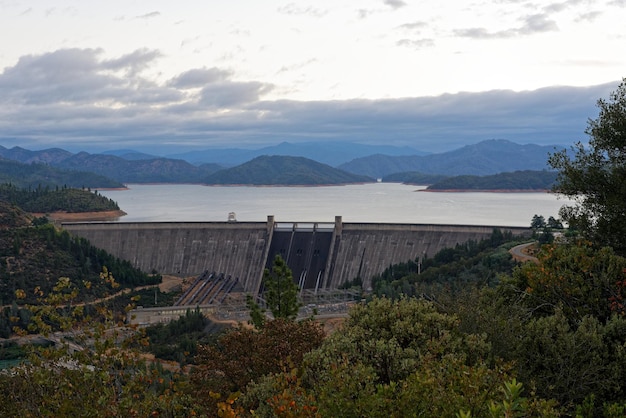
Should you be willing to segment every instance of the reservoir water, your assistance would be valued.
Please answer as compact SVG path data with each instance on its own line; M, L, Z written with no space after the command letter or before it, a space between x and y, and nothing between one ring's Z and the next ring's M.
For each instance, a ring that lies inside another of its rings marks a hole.
M529 226L534 214L558 217L558 209L570 201L548 193L424 192L425 187L390 183L374 183L373 184L313 187L236 187L189 185L128 185L128 190L104 190L99 192L115 201L128 214L118 220L124 222L193 221L227 221L229 212L235 212L237 221L265 221L268 215L274 215L277 222L334 222L334 217L340 214L345 222L452 224L510 226Z

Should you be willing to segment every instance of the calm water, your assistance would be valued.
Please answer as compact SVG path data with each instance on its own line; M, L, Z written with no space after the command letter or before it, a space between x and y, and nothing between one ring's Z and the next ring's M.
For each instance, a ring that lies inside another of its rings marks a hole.
M99 192L115 201L128 214L119 220L126 222L171 221L226 221L229 212L235 212L238 221L265 221L268 215L274 215L277 222L334 222L335 215L341 215L346 222L418 223L517 226L529 226L534 214L557 217L559 208L569 202L547 193L444 193L420 192L424 187L385 183L374 184L318 187L229 187L190 185L129 185L129 190L108 190Z

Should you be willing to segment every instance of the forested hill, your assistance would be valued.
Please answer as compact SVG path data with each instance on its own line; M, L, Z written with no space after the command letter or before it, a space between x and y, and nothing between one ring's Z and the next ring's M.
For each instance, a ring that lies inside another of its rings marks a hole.
M25 304L39 304L39 294L49 294L62 278L68 281L69 288L77 291L72 303L91 301L119 292L121 289L159 283L162 279L157 275L149 275L136 269L127 261L121 260L93 246L85 239L70 236L67 231L58 231L51 224L35 227L24 225L25 218L23 212L16 225L15 216L19 215L20 211L0 202L1 213L11 213L10 219L0 218L0 307L0 338L7 338L11 334L13 326L17 325L26 329L30 316L24 311L18 308ZM85 314L95 316L95 310L85 306ZM113 285L107 273L112 273L117 285ZM104 266L107 274L102 276Z
M132 161L110 155L92 154L81 152L59 162L57 166L67 169L77 169L81 167L89 167L90 171L102 175L106 175L118 181L126 183L199 183L205 176L222 168L215 164L207 164L197 167L185 161L165 158L158 158L147 160L136 160Z
M324 164L302 157L274 156L260 156L248 162L233 168L222 170L207 177L203 182L208 184L247 185L321 185L372 182L372 178L366 176L351 174Z
M59 170L86 171L90 172L89 176L103 176L115 180L116 186L110 186L98 184L76 184L67 182L53 183L60 185L64 184L75 187L120 187L120 183L198 183L203 178L221 168L218 164L204 164L198 167L182 160L155 157L150 159L131 160L112 155L92 154L85 152L74 154L61 149L52 149L33 151L18 147L14 147L10 149L0 146L0 157L26 164L33 164L46 167L51 171L53 167ZM81 175L77 177L74 173L74 177L82 180L90 177ZM41 182L43 185L50 184Z
M427 190L439 191L450 190L510 190L514 191L547 190L551 189L557 177L557 172L551 171L535 171L528 170L524 171L507 172L486 176L473 176L469 175L446 178L428 186Z
M18 206L25 211L35 213L46 213L60 211L73 213L82 212L94 212L120 210L119 206L112 200L89 190L62 187L53 189L39 187L34 189L21 189L9 184L2 184L0 187L0 201L7 202Z
M66 170L52 167L43 163L24 163L0 158L0 183L10 183L18 187L27 189L28 188L64 186L78 188L86 187L97 188L120 188L125 186L123 184L108 177L80 170Z
M428 174L438 174L450 176L461 175L488 175L506 171L523 170L542 170L547 168L547 162L549 154L561 149L563 147L547 146L541 146L533 144L520 145L506 140L488 140L477 144L469 145L453 151L425 156L397 156L375 155L357 159L337 167L352 173L384 178L390 174L403 172L416 171Z

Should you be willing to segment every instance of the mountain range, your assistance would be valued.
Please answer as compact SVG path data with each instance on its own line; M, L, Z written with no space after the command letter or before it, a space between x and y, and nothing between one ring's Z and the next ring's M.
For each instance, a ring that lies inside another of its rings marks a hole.
M521 170L546 170L549 154L563 148L556 146L522 145L504 140L488 140L452 151L438 154L422 155L396 155L376 154L353 159L335 167L310 158L313 154L338 161L346 159L349 155L370 150L387 149L396 153L411 152L410 148L359 146L351 144L308 143L299 145L283 143L275 147L252 151L239 149L205 151L213 153L211 158L221 163L207 162L208 157L200 152L192 156L188 155L189 160L158 157L129 150L110 151L106 154L73 153L59 148L53 148L37 151L16 147L10 149L0 146L0 157L26 164L44 165L60 170L89 172L112 179L120 183L185 183L218 184L330 184L362 182L395 174L397 179L404 178L399 173L411 172L411 176L430 174L449 176L462 175L486 175ZM288 153L291 149L294 155L276 155L266 154L254 157L234 167L229 167L225 162L231 163L251 152L255 154L264 150L270 152L273 148L275 152ZM107 187L100 184L83 184L88 187Z
M238 148L222 149L211 149L168 155L169 158L183 159L194 164L207 163L216 163L227 167L239 165L260 156L268 155L302 157L335 167L339 165L350 161L356 158L364 157L375 154L381 154L393 156L420 155L427 155L427 153L408 147L399 147L387 145L372 145L347 142L315 142L293 143L283 142L277 145L256 149L242 149Z
M376 155L356 159L337 167L349 172L384 179L388 174L407 172L417 172L425 174L437 174L449 176L466 175L489 175L504 172L527 170L543 170L548 169L547 162L549 155L564 148L560 146L543 146L532 144L521 145L505 140L487 140L455 150L448 152L423 156L398 156Z

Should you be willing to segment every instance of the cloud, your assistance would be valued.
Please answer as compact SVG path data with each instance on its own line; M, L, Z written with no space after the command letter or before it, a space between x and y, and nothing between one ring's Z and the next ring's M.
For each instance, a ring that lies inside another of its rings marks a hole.
M484 28L472 28L458 29L454 31L455 36L479 39L496 39L509 38L524 35L534 35L532 34L554 31L559 31L558 27L555 21L550 19L547 14L536 14L524 17L522 26L494 32L490 32Z
M202 89L200 101L201 104L216 108L231 108L235 106L240 106L252 103L257 102L262 94L269 92L273 86L259 82L227 82L218 84L211 84Z
M433 47L435 46L435 40L426 38L424 39L402 39L396 42L397 46L409 47L415 49L421 49Z
M384 9L380 8L376 9L362 9L364 8L355 10L359 19L364 19L373 14L382 13L388 12L388 9ZM389 7L393 10L396 10L401 8L407 6L407 3L401 0L383 0L384 4Z
M558 31L558 27L555 21L550 19L544 14L537 14L529 16L525 19L525 24L519 29L519 33L529 35L536 33L541 33L545 32Z
M404 1L400 0L384 0L384 4L391 7L391 8L396 9L403 7L407 5Z
M156 50L140 49L116 59L105 61L102 63L104 67L114 70L126 70L129 75L135 75L148 67L153 61L161 56L160 52Z
M153 11L142 15L135 16L136 19L150 19L158 17L162 14L161 13L157 11Z
M372 10L362 9L358 9L357 11L357 15L359 19L364 19L372 13L374 12Z
M318 61L316 58L312 58L305 61L298 63L286 66L282 66L277 72L278 73L287 73L301 69L306 67L309 65Z
M428 22L422 21L416 21L414 22L408 23L398 26L399 29L409 30L413 31L414 30L420 30L429 26Z
M581 14L576 18L576 22L590 22L590 23L594 21L604 13L600 11L591 11L586 13Z
M39 149L55 147L92 152L123 147L153 152L169 147L178 151L213 147L239 146L260 147L282 141L349 141L363 143L405 145L428 151L444 151L486 139L499 138L523 143L568 144L583 139L587 119L598 114L595 105L598 98L607 98L620 82L590 87L553 87L523 92L501 91L449 94L439 96L376 100L345 100L304 102L283 100L271 101L262 99L274 86L260 81L236 81L232 72L217 67L188 70L162 83L150 79L134 69L149 66L160 56L156 51L140 50L115 58L103 59L104 51L97 49L64 49L44 54L24 56L13 66L0 73L0 145Z
M209 69L205 68L199 69L193 69L185 72L175 77L168 82L169 86L177 88L185 89L202 87L208 84L223 81L232 75L232 72L214 67Z
M115 103L119 105L140 102L152 102L159 96L170 98L178 96L178 92L155 86L148 80L142 78L137 75L160 55L157 51L142 49L115 59L103 60L99 58L103 51L99 49L75 49L60 50L40 55L29 55L21 57L15 66L6 68L0 76L0 103L26 104L36 106L49 103L58 103L64 106L81 105L88 103ZM115 75L120 72L124 75Z
M324 10L316 8L310 6L306 7L301 7L294 3L290 3L286 5L277 9L279 13L290 15L304 15L319 18L324 16L328 14L328 10Z

